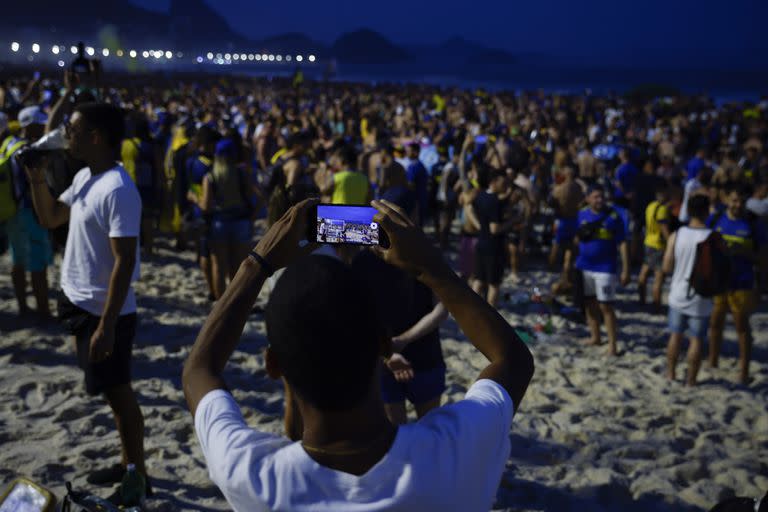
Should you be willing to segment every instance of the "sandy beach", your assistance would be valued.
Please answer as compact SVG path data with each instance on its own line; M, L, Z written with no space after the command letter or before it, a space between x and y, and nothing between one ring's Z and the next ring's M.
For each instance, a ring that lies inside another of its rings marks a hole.
M768 309L763 305L753 319L755 342L749 387L736 386L736 342L732 326L728 326L719 370L702 367L696 389L683 387L684 360L678 368L678 383L665 380L666 317L643 312L636 302L634 284L621 293L618 309L621 357L613 359L604 356L605 347L581 347L576 340L586 335L586 328L555 317L555 334L531 344L537 371L511 430L512 450L493 509L521 511L701 511L732 495L759 497L768 490ZM106 402L86 396L70 340L57 324L41 327L17 319L10 278L9 254L0 257L0 482L4 485L17 475L27 475L62 497L66 480L87 490L86 473L117 462L119 443ZM152 260L142 262L141 280L135 286L139 304L139 324L134 351L134 383L146 420L146 464L155 488L155 497L148 502L148 510L227 510L227 504L209 480L181 390L181 367L210 307L202 291L205 287L191 252L176 254L163 246ZM263 316L252 315L242 339L225 375L251 426L280 433L283 407L282 385L267 378L262 353L266 343ZM486 362L449 319L442 328L443 350L448 367L447 402L459 400ZM506 282L503 293L549 285L555 274L526 271L518 287ZM531 324L518 308L505 306L501 312L513 324ZM54 290L58 288L59 255L48 276ZM112 492L111 488L90 488L104 497Z

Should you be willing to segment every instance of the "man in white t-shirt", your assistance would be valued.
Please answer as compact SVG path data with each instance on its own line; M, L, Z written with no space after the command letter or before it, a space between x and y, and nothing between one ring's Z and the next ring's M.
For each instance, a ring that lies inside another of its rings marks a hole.
M91 473L87 480L93 484L109 484L120 482L127 464L133 464L145 476L143 444L143 417L131 385L131 355L136 326L136 299L130 284L138 278L139 270L138 242L141 214L141 200L134 183L117 160L124 135L124 120L121 110L113 105L92 103L78 106L66 127L69 153L88 165L76 174L71 185L55 200L46 186L42 169L27 169L36 212L43 226L52 229L68 222L68 234L61 272L62 298L59 305L59 317L76 339L78 361L85 374L86 391L92 395L103 394L113 411L122 446L122 464Z
M378 370L392 345L378 322L370 292L350 267L325 256L307 256L313 245L299 247L315 200L307 200L292 208L269 231L246 259L203 327L184 366L183 385L209 473L235 511L286 510L294 511L459 510L463 511L488 510L492 505L510 449L509 432L515 408L519 406L533 373L533 358L512 327L446 265L440 254L400 208L386 201L372 202L379 212L374 218L389 236L390 248L381 252L385 261L414 275L434 292L473 343L490 361L461 401L432 410L417 423L395 426L388 421L380 394ZM224 367L236 347L253 304L266 278L276 269L288 266L273 291L266 312L268 347L265 358L268 375L283 379L292 402L286 404L288 430L297 433L294 443L283 437L249 428L222 377Z

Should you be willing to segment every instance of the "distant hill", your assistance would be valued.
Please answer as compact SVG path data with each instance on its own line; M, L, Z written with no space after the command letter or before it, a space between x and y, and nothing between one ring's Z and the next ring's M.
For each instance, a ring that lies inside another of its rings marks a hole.
M0 30L5 38L19 38L23 40L34 37L43 42L71 42L83 40L93 44L101 44L101 36L107 28L121 44L143 48L150 47L199 48L214 43L218 46L225 45L242 44L247 40L233 31L222 17L202 0L171 0L168 13L150 11L134 5L127 0L111 0L97 3L90 0L36 0L29 2L16 2L12 9L5 9L0 18Z
M368 29L362 29L341 35L334 43L329 50L331 55L343 62L353 64L392 64L407 60L410 56L405 50L397 46L379 33Z
M248 44L249 40L245 37L235 33L226 20L203 0L171 0L168 18L170 40L178 46L185 48L199 48L203 45L223 46L231 48Z
M286 33L263 39L254 43L258 48L268 50L273 52L290 53L302 53L307 51L311 51L320 55L325 55L328 47L324 44L314 40L302 33Z

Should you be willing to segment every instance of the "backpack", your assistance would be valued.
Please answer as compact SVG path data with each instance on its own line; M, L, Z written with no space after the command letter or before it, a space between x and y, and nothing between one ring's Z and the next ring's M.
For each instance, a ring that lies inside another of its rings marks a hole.
M0 155L0 222L4 222L12 218L15 214L17 210L17 204L13 179L13 171L11 158L16 151L27 143L24 141L18 140L13 143L4 142L3 146L6 150Z
M691 297L695 294L708 298L725 293L729 289L731 270L731 260L726 243L718 232L712 231L705 240L697 244L694 262L689 279L689 285L688 296Z

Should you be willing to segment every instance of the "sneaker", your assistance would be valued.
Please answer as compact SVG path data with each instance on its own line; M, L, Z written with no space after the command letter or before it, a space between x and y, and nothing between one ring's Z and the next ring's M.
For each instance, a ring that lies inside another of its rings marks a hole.
M106 499L114 505L119 506L123 506L122 499L122 485L119 485L113 493L109 495ZM150 498L154 495L150 480L147 476L145 479L145 497Z
M89 474L86 479L87 482L92 485L106 486L113 485L116 483L121 483L126 471L122 464L115 464L115 465L105 469L97 470ZM146 497L151 497L153 494L153 490L151 484L151 479L147 476L145 476L145 483L146 487L145 492ZM118 486L117 492L118 498L120 489ZM109 501L112 501L111 496Z

